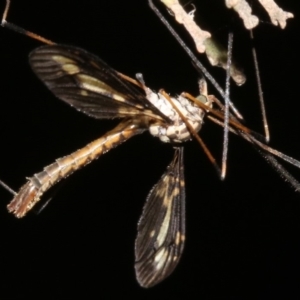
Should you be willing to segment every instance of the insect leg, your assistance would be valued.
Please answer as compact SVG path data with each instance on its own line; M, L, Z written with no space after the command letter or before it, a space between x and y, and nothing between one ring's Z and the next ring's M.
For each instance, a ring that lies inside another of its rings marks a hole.
M2 17L1 26L5 28L7 28L18 33L28 36L32 38L40 41L43 43L51 45L57 44L50 40L45 38L30 31L24 29L12 23L8 22L7 21L7 17L10 6L10 0L6 0L6 4L4 12Z

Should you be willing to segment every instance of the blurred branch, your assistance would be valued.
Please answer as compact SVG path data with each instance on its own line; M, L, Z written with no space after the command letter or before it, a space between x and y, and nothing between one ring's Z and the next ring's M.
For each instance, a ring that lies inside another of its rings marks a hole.
M179 0L161 0L171 11L174 15L175 18L177 22L183 25L189 33L193 39L196 45L197 50L201 53L205 52L205 47L204 43L206 39L211 37L211 34L208 32L203 30L194 22L193 17L193 13L186 13L185 11L178 1Z
M188 13L184 9L177 0L161 0L173 14L176 21L184 26L192 38L196 46L198 52L202 53L206 52L208 59L212 65L221 67L225 69L227 60L227 50L213 40L209 32L201 29L194 21L194 10ZM235 10L243 21L245 28L249 30L257 26L259 22L259 18L252 14L252 10L246 0L225 0L226 6ZM286 25L286 20L293 17L292 13L283 11L273 0L258 0L268 13L273 24L277 26L278 24L283 30ZM231 77L238 85L242 85L247 80L241 69L238 68L235 62L233 62L230 72Z

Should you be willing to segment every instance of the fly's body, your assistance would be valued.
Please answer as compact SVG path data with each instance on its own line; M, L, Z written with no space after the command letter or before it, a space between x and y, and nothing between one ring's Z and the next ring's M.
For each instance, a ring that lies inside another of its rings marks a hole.
M181 143L191 139L192 137L190 132L186 124L182 119L178 113L172 106L171 104L162 93L155 93L148 88L146 88L146 92L147 98L154 106L172 121L172 125L164 126L158 123L149 125L149 130L152 135L159 138L163 142L170 143ZM178 109L186 118L188 122L192 127L194 131L198 133L201 128L205 114L204 110L200 108L195 104L184 97L180 95L175 98L171 98L172 102L175 104ZM209 105L209 101L207 100L206 104Z
M95 141L67 156L57 159L56 162L44 168L42 172L34 175L9 205L9 211L13 212L18 217L23 217L33 206L39 200L43 193L56 183L97 158L135 135L141 133L149 127L150 133L164 142L181 143L191 138L191 135L185 123L167 99L165 95L161 93L155 93L144 85L145 94L144 101L144 106L138 105L134 108L140 110L140 116L130 120L125 120L121 124L101 138ZM30 62L37 74L42 80L46 80L48 87L54 87L57 94L58 84L52 84L58 80L64 84L70 84L71 80L81 87L80 93L80 97L88 101L92 94L100 94L104 97L113 99L122 103L127 103L126 95L110 87L106 84L86 74L82 74L82 70L78 66L78 60L72 60L69 56L75 53L79 57L87 59L87 53L81 49L61 46L46 46L38 49L33 52L30 57ZM185 116L196 132L200 130L204 115L204 111L196 105L182 96L170 99ZM89 114L96 114L96 108L88 106L79 109ZM157 109L161 116L155 115L147 107L147 102ZM124 115L130 114L129 108L123 110ZM52 63L52 72L48 71L49 67L49 63ZM69 101L68 95L64 96L65 101ZM63 56L60 52L64 52L67 56ZM111 68L109 72L115 72ZM70 100L74 101L74 97Z
M130 82L124 79L124 76L114 70L101 60L84 50L68 46L53 45L39 48L33 51L30 56L30 64L36 74L56 96L77 109L93 117L101 119L118 117L123 119L118 126L93 142L69 155L58 159L52 164L44 168L42 172L33 175L17 194L8 206L9 211L19 218L24 216L40 199L47 190L59 181L130 138L148 129L153 136L158 137L161 141L177 145L191 139L192 135L191 130L198 133L203 122L205 110L183 96L171 97L163 91L156 93L139 81ZM185 237L185 192L183 158L183 148L175 145L175 152L173 160L165 173L151 191L148 196L138 228L138 234L136 242L136 272L139 283L145 287L153 286L169 275L177 265L183 250ZM202 104L212 107L208 99L205 95L202 100Z

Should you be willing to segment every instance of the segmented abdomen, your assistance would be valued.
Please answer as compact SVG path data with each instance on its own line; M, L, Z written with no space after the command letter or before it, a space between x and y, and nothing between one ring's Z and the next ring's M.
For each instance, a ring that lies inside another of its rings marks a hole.
M22 186L19 192L7 207L10 212L14 213L16 217L21 218L39 201L41 196L52 186L62 179L67 177L75 171L86 165L111 149L122 143L131 137L144 131L139 124L135 124L131 121L125 121L120 123L117 127L107 133L102 137L90 143L84 147L64 157L58 159L52 164L44 168L42 172L33 175L24 186Z

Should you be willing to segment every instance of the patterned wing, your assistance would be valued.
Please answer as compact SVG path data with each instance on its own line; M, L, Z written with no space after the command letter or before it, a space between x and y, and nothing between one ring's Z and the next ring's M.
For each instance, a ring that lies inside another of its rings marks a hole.
M137 279L140 285L147 288L155 285L163 280L170 275L178 263L184 248L185 232L185 189L183 159L183 148L176 148L175 154L173 159L167 170L150 192L146 201L141 218L138 225L138 231L135 248L135 267Z
M46 45L32 51L29 57L29 61L32 68L35 73L58 98L64 101L90 116L101 119L106 118L118 118L138 116L147 116L155 119L168 121L168 119L155 107L147 100L143 91L137 88L131 83L126 80L104 62L97 57L81 49L70 46L58 45Z

